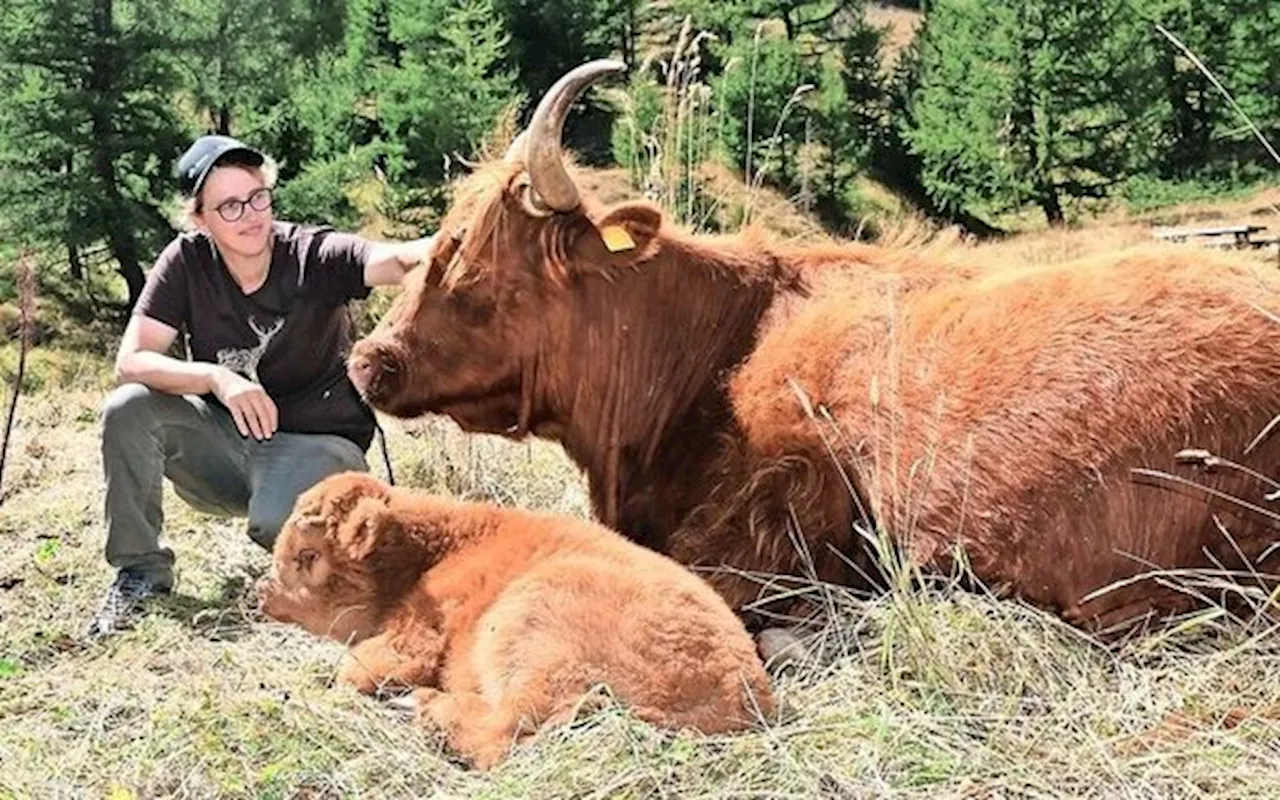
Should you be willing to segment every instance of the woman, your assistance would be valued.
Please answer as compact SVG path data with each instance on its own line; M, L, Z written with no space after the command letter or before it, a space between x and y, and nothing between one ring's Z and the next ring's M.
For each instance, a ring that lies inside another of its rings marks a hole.
M178 171L191 230L176 237L158 257L122 337L114 367L117 384L102 408L102 451L105 480L106 559L118 572L87 632L93 638L110 634L128 620L143 600L172 590L174 553L162 544L162 479L168 476L180 498L203 511L248 518L248 537L269 551L298 494L328 475L345 470L368 470L365 455L373 436L375 419L347 378L343 359L351 342L346 302L367 297L372 286L397 284L431 249L432 237L401 243L377 243L352 234L276 220L271 212L275 167L263 153L229 136L204 136L195 141L179 160ZM183 330L186 359L166 355Z

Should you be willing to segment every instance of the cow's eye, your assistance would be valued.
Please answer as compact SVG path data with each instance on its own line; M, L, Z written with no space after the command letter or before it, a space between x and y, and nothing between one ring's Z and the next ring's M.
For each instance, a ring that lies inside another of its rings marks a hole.
M448 303L460 322L466 325L478 327L488 325L495 314L495 305L493 299L473 292L455 292L448 296Z

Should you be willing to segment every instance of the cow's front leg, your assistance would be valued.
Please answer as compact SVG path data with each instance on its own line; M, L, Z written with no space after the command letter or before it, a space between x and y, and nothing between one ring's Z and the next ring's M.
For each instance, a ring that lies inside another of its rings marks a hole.
M351 685L364 694L394 694L417 687L430 685L435 681L443 648L441 635L433 630L416 632L412 637L403 633L386 632L364 640L351 647L339 672L338 681Z

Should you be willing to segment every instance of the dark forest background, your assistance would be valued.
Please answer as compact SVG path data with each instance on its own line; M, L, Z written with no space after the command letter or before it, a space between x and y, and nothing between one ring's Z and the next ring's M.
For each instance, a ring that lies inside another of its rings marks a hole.
M984 236L1032 225L1070 225L1117 204L1139 208L1245 191L1267 180L1276 167L1237 111L1156 27L1173 32L1220 77L1244 113L1270 138L1280 119L1280 4L1266 0L954 0L870 4L859 0L661 0L6 0L0 16L0 303L13 300L14 265L23 250L33 255L42 289L84 320L119 320L136 295L155 254L176 233L174 162L194 136L208 132L231 133L271 152L281 169L277 216L403 237L429 230L447 204L446 183L528 115L537 99L564 71L592 57L618 57L631 67L623 81L606 82L587 95L568 123L567 142L585 163L615 170L695 228L740 224L750 204L726 214L709 183L708 164L745 185L774 189L834 235L872 234L888 202Z

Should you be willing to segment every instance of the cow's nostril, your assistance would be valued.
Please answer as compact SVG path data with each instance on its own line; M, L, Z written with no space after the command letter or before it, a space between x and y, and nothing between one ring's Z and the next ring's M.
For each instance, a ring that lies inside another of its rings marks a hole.
M371 400L396 392L400 362L395 352L383 347L357 348L348 358L347 371L351 382L366 399Z
M363 392L367 390L372 382L375 372L375 364L371 359L362 356L352 357L348 364L348 376L357 389Z

